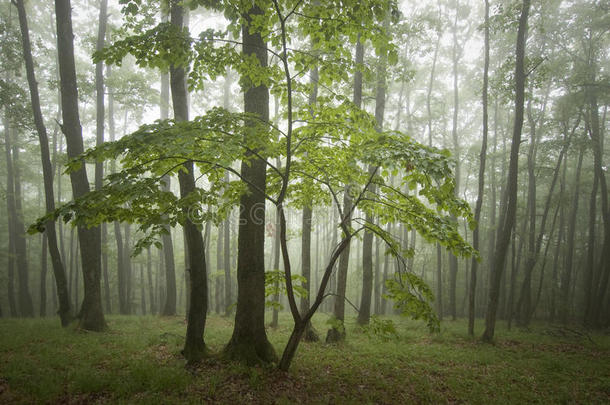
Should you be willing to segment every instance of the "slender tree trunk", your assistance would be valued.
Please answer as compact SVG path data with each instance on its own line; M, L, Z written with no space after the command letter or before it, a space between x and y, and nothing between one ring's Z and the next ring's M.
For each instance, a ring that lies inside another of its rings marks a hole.
M123 254L124 264L124 273L125 295L125 300L128 315L134 313L135 309L134 297L133 274L133 270L131 256L131 227L129 223L125 223L124 226Z
M587 102L590 112L590 125L589 132L592 144L594 155L594 165L598 180L601 193L601 204L604 236L600 259L598 264L596 290L590 313L591 318L588 324L593 327L599 327L603 326L602 316L605 302L604 300L610 275L610 210L608 200L608 193L606 179L602 161L603 151L603 140L600 125L597 97L597 89L588 89L586 93ZM590 70L595 71L595 63L589 62L593 66ZM595 83L595 77L592 73L591 83Z
M55 207L53 184L53 168L51 162L46 129L44 125L40 104L38 88L35 75L30 42L27 16L23 0L17 0L16 4L18 11L21 29L23 50L35 124L39 138L43 171L43 177L45 192L45 207L48 212L54 211ZM45 296L41 297L41 315L47 311L42 307L46 302L46 282L42 285L46 278L46 248L48 243L49 251L59 297L60 307L58 312L62 325L65 326L69 323L71 318L69 298L67 291L66 273L61 258L58 247L54 221L48 221L45 226L43 261L43 270L44 274L41 278L41 295L44 291Z
M117 282L119 305L119 312L121 315L125 315L129 314L129 299L128 301L126 282L127 284L126 267L125 269L126 263L125 255L129 254L124 247L123 238L121 227L119 221L114 221L113 226L117 251L117 257L116 261L117 265ZM116 130L114 112L114 99L111 88L110 90L108 100L108 125L110 142L114 142L116 138ZM110 173L113 174L116 172L116 163L114 160L110 162ZM106 66L107 76L111 77L112 71L111 65Z
M233 334L224 351L226 356L249 364L262 363L269 363L277 360L277 356L273 347L267 338L264 322L265 304L265 270L264 261L266 162L258 157L247 162L242 162L241 176L248 184L248 192L241 197L240 204L241 209L238 238L237 275L238 287L238 296ZM267 45L259 31L255 33L251 21L264 12L255 4L245 13L242 27L243 55L256 58L262 67L267 67ZM244 112L258 115L263 122L269 122L269 89L264 85L255 86L244 88ZM265 138L266 134L255 133L251 135Z
M565 266L561 279L560 302L560 320L565 325L570 317L569 294L572 284L575 247L574 242L576 230L576 224L580 191L580 179L584 153L584 148L581 147L576 170L574 185L574 193L572 203L570 207L570 215L568 225L567 242L566 249L567 247Z
M48 244L46 232L42 234L42 238L41 261L40 284L40 317L46 317L46 309L47 293L46 288L47 268L47 259L48 261L47 252Z
M95 71L96 103L96 146L100 146L104 141L105 106L104 103L104 65L101 61L96 64ZM107 240L107 228L104 223L101 227L101 236L102 272L104 283L104 293L106 304L107 312L110 312L110 294L108 282L108 260L106 244ZM106 35L107 17L107 0L100 0L100 7L98 25L98 35L96 45L96 51L102 51ZM97 162L95 166L95 190L101 190L103 181L103 162Z
M454 195L459 198L459 190L461 175L460 152L457 125L459 113L459 90L458 85L459 81L458 70L458 66L461 51L457 39L457 28L459 4L459 0L455 0L455 12L454 23L452 32L453 38L452 56L453 84L453 90L454 102L452 126L452 136L454 151L456 157L455 174L455 182ZM450 313L453 321L457 316L457 299L456 297L457 283L458 263L457 256L449 252L450 288L450 292L449 296L450 300ZM457 217L452 219L457 221Z
M105 223L101 225L101 234L102 256L102 271L104 290L104 297L106 308L106 313L111 313L111 302L110 289L108 269L108 243L107 241L108 237L107 224Z
M280 271L280 223L279 216L276 211L275 220L275 231L273 245L273 271ZM278 325L279 319L279 310L277 307L273 307L271 327L276 328ZM274 288L276 292L273 298L274 302L279 303L280 299L279 288L279 282L275 282ZM281 167L281 162L278 158L276 163L279 170Z
M155 297L155 291L153 283L152 268L152 260L151 251L149 247L147 250L147 261L146 263L148 280L149 292L149 296L150 314L153 315L157 313L157 307Z
M491 342L494 336L497 310L498 306L501 279L505 264L506 255L516 215L518 176L518 159L524 115L525 83L526 78L525 67L525 51L527 35L527 28L530 5L530 0L523 0L517 36L515 80L515 118L505 198L506 204L502 204L506 207L498 228L498 237L493 260L493 271L490 278L489 300L486 315L486 327L481 339L486 342Z
M189 211L186 207L184 213L187 218L184 224L185 243L187 247L190 280L191 284L190 292L190 304L188 309L186 338L183 353L188 363L192 364L202 359L206 353L206 348L204 340L204 334L207 314L208 296L207 275L205 253L205 248L202 236L197 226L188 215ZM181 66L171 66L170 71L170 81L175 121L188 121L188 109L185 68ZM196 191L193 162L188 160L184 165L185 171L180 171L178 175L181 199ZM184 28L184 9L179 1L173 0L170 8L171 22L176 27Z
M220 276L220 272L224 269L223 258L223 233L224 227L221 223L217 228L217 235L216 258L216 265L215 284L214 288L215 292L214 303L215 301L215 312L220 315L221 312L222 301L221 299L222 285Z
M231 272L232 265L231 256L231 226L230 211L227 218L223 223L224 228L224 269L224 311L227 318L233 311L232 285ZM230 181L229 173L225 172L225 184Z
M362 269L363 273L362 280L362 290L357 321L359 325L366 325L370 322L371 306L371 301L373 285L373 246L374 234L367 229L364 233L362 247ZM377 70L376 106L375 110L376 130L379 132L383 131L385 110L386 95L387 57L387 53L382 53L379 58ZM368 224L373 224L375 219L371 214L367 213L365 219ZM373 175L377 168L370 165L368 169L369 175ZM389 18L385 17L384 28L389 30ZM371 185L368 190L372 193L376 193L376 188ZM406 236L406 230L404 232Z
M563 203L565 193L565 189L567 165L564 165L562 173L559 195L559 208L560 212L559 217L559 226L557 242L553 266L553 272L551 281L550 298L549 319L550 323L555 321L556 309L557 286L559 285L558 275L559 271L559 265L561 256L562 248L565 244L564 240L565 222L565 207Z
M345 296L347 285L347 279L350 250L350 245L348 244L340 256L336 278L336 296L334 300L334 317L343 324L345 315ZM356 70L354 77L353 102L356 107L360 108L362 104L362 88L363 76L361 70ZM350 185L345 185L343 205L343 215L348 217L345 221L347 228L351 226L352 199L350 194L351 190ZM326 342L337 342L345 339L345 329L333 327L327 333ZM355 60L356 66L362 65L364 58L364 47L359 35L356 47L356 55Z
M18 300L19 312L22 317L34 317L34 309L29 287L29 273L27 257L27 247L26 243L22 204L21 171L19 157L19 146L14 143L12 144L13 164L14 188L15 211L16 215L14 220L15 240L15 249L17 270L18 282Z
M594 176L589 205L588 241L587 252L587 258L584 288L584 309L583 325L586 327L593 325L593 311L596 288L594 282L596 271L595 255L596 251L596 241L597 209L597 196L599 184L599 179L597 174L594 170Z
M481 150L479 157L478 188L477 198L475 207L474 218L477 224L476 228L473 231L473 248L478 251L480 249L479 242L481 212L483 200L488 136L488 93L490 46L489 15L489 0L485 0L484 43L484 63L483 84L482 97L483 119L483 132ZM470 281L468 296L468 334L474 337L475 315L475 304L478 262L477 258L473 257L471 262Z
M307 313L310 305L311 265L311 243L313 208L310 198L305 204L302 211L302 232L301 255L301 261L302 275L305 281L302 287L307 291L307 295L301 298L300 307L301 305L301 313ZM310 78L311 90L308 101L312 112L317 101L318 89L318 69L316 65L310 72ZM303 336L306 341L314 342L320 340L311 323L307 322Z
M162 313L163 316L172 316L176 315L176 278L173 243L170 229L167 225L164 230L168 231L162 236L165 277L165 296ZM170 94L169 75L163 72L161 76L160 119L164 120L169 118L169 92ZM171 191L171 178L165 175L163 189L166 193ZM167 13L162 16L164 21L167 21Z

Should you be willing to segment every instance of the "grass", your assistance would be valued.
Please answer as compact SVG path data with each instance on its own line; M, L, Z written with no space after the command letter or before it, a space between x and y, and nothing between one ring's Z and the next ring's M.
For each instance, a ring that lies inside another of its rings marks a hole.
M465 321L445 322L439 335L429 335L422 323L393 318L398 327L398 338L384 340L366 335L352 323L347 324L347 341L341 344L302 343L289 373L282 373L272 368L251 368L212 357L196 368L187 370L180 354L186 327L182 318L108 316L109 331L104 333L89 333L70 328L62 330L57 319L0 320L0 403L247 403L276 404L312 403L364 404L453 403L587 403L610 403L610 336L599 334L585 336L574 333L558 334L556 328L540 324L527 331L498 329L496 345L486 345L467 337ZM232 319L209 316L205 340L212 352L219 353L232 334ZM279 354L290 334L290 318L284 313L276 330L268 329L269 337ZM314 326L323 334L327 330L325 314L314 319Z

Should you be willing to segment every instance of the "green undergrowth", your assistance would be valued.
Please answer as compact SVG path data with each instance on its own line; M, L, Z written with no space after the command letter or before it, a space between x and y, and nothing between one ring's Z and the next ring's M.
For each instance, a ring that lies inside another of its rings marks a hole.
M224 361L218 355L231 336L233 319L212 315L207 322L206 343L213 355L196 367L187 369L181 354L186 326L183 318L107 316L109 331L102 333L84 332L73 328L61 329L58 319L0 320L0 403L258 403L262 404L325 403L379 403L396 404L419 403L610 403L610 337L606 334L589 334L576 329L539 324L528 330L498 328L496 344L489 346L467 336L465 321L443 322L440 334L430 335L423 323L394 318L396 333L378 335L361 329L352 321L346 324L347 340L339 344L301 343L289 374L282 373L271 367L249 367ZM290 317L282 313L278 329L268 329L269 338L279 355L290 334ZM314 326L322 339L326 333L328 316L321 314L314 317Z

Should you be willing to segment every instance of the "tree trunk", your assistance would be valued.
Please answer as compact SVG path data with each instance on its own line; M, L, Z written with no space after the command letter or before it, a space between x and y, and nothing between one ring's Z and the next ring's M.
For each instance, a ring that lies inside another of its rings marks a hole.
M104 129L105 117L104 94L104 74L103 69L104 65L101 61L96 64L95 71L96 103L96 147L104 143ZM107 312L110 312L110 295L108 279L108 267L107 242L107 228L104 223L101 227L102 267L102 273L104 281L104 293L106 304ZM96 51L103 50L106 33L107 19L107 0L101 0L100 7L98 29L98 35L96 45ZM95 190L101 190L103 181L103 162L97 162L95 166Z
M276 211L275 220L275 231L273 245L273 271L280 271L280 231L279 233L280 225L279 216ZM271 327L276 328L278 325L279 319L279 309L274 306L272 314L272 321L270 325ZM279 288L279 282L276 282L274 286L276 292L273 298L274 302L279 303L280 299ZM278 158L277 163L278 170L281 168L281 162Z
M494 253L492 271L490 282L489 298L486 316L486 326L481 339L486 342L493 342L500 289L500 284L505 265L506 255L516 215L517 201L518 159L524 115L525 83L526 78L525 65L525 53L528 17L530 5L530 0L523 0L521 15L519 21L516 50L515 89L515 117L506 190L504 199L506 202L502 219L499 224L497 243Z
M241 209L239 226L237 268L238 296L233 334L230 341L223 351L228 358L241 361L247 364L268 363L276 361L277 357L273 347L267 338L264 322L265 304L265 270L264 261L266 162L258 157L247 162L242 161L241 176L248 184L248 193L242 195L240 202ZM267 66L267 45L259 32L251 32L251 21L264 12L255 5L245 13L242 28L243 48L242 53L247 57L255 57L263 68ZM269 121L269 90L264 84L254 87L250 86L244 89L244 112L258 115L263 122ZM267 136L255 133L251 136Z
M566 249L567 247L565 266L561 279L560 302L560 309L559 314L561 323L566 324L570 316L569 294L572 283L572 275L574 263L574 258L575 248L574 244L578 206L580 195L580 178L582 165L584 154L584 148L581 147L576 170L574 185L574 193L572 203L570 207L570 216L568 224L567 242Z
M108 237L107 224L103 223L101 226L101 234L102 256L102 272L104 288L104 298L106 306L106 313L111 313L111 302L110 289L108 269L108 243L107 241Z
M455 1L455 14L452 32L453 41L452 54L453 88L453 100L454 106L453 111L452 128L453 152L456 157L455 172L455 182L454 195L458 197L459 193L461 173L459 141L458 137L457 124L459 113L458 65L460 58L460 52L457 37L457 25L458 19L459 1ZM457 256L449 252L449 301L450 313L452 320L456 320L457 314L457 296L456 298L457 283L458 263ZM451 218L456 221L458 220L455 217Z
M601 318L605 301L604 300L610 275L610 210L608 202L608 191L602 159L603 154L602 137L600 126L596 89L588 89L586 92L586 99L590 112L590 126L589 131L594 154L594 164L600 187L604 236L600 259L597 268L597 277L598 283L594 284L596 288L590 313L591 320L587 323L593 327L599 327L603 326L603 322ZM593 73L590 82L595 84L595 77ZM594 62L589 62L594 66Z
M162 235L164 265L165 273L165 296L162 313L163 316L172 316L176 315L176 280L173 244L170 227L165 226L167 233ZM161 76L160 119L164 120L169 118L169 75L163 72ZM166 193L171 191L171 178L165 175L163 189ZM165 12L162 17L164 21L167 21L167 15Z
M488 93L490 48L489 11L489 0L485 0L484 40L484 61L483 84L482 97L483 119L483 132L478 175L478 191L474 215L477 225L473 232L473 248L478 251L480 248L479 244L480 222L484 190L484 184L487 152L488 130ZM469 336L474 336L475 316L475 304L478 262L477 258L473 257L471 262L470 281L468 296L468 332Z
M596 242L597 208L597 195L599 184L599 179L597 173L594 169L594 176L589 205L588 241L587 252L587 260L584 287L584 309L583 325L586 327L593 325L593 310L595 298L596 286L594 283L596 271L595 255L596 251Z
M18 10L22 39L23 52L24 56L35 124L39 138L43 171L43 177L45 192L45 207L48 212L55 211L55 205L53 183L53 170L51 162L46 129L43 121L37 84L35 75L30 42L27 16L23 0L17 0L16 5ZM45 226L44 249L43 256L44 262L43 269L45 276L41 277L41 293L45 293L44 300L41 294L41 315L47 311L42 308L46 300L46 288L42 286L46 276L46 246L48 245L50 255L58 293L60 306L58 312L62 326L67 326L71 319L71 312L67 286L65 269L59 252L54 221L48 221Z
M190 365L197 362L205 356L206 350L204 335L207 313L207 272L206 268L205 249L202 236L197 226L188 215L189 209L185 208L183 214L187 217L184 224L185 243L187 248L191 288L190 289L190 304L188 310L188 319L185 345L182 352ZM188 121L188 109L185 66L171 66L170 71L170 81L175 121ZM189 161L184 163L185 171L180 171L178 175L181 199L196 191L193 162ZM173 0L171 4L171 24L184 29L184 10L180 2Z
M83 140L78 108L78 96L74 58L72 22L70 0L56 0L55 4L57 27L58 50L63 121L62 130L66 138L68 157L74 158L83 153ZM84 287L84 299L79 314L79 326L86 330L99 331L105 329L106 325L102 309L100 280L101 272L101 245L99 228L89 228L79 225L78 230L80 244ZM90 191L85 165L70 174L74 198L79 198Z
M222 285L220 277L220 272L224 269L223 258L223 232L224 228L223 224L219 224L217 228L217 236L216 259L216 271L214 280L215 280L214 287L215 293L214 304L216 313L219 314L221 313L222 301L221 299Z
M371 301L373 285L373 246L374 234L367 229L364 233L362 247L362 290L357 321L359 325L366 325L370 322L371 306ZM387 53L382 53L379 58L377 69L376 103L375 112L376 128L378 132L383 132L386 95L387 57ZM374 216L367 213L365 219L368 224L374 224ZM368 172L371 177L378 168L369 165ZM385 17L384 24L384 28L389 30L389 19ZM372 193L376 192L375 187L371 185L368 190Z
M345 295L347 284L347 277L349 261L350 248L349 243L340 255L337 274L336 291L336 295L334 301L334 317L343 324L345 315ZM357 108L361 108L362 100L363 75L360 70L356 70L354 77L353 102ZM348 228L351 226L352 199L350 193L350 185L345 185L343 205L343 215L348 217L345 222ZM331 327L326 336L326 342L337 342L345 339L345 328L339 329L335 327ZM357 67L364 62L364 47L360 39L360 33L356 46L356 52L355 63Z
M306 313L309 309L310 304L311 266L311 245L312 223L312 204L309 198L305 203L302 212L302 230L301 259L302 275L305 280L303 287L307 292L307 296L301 297L300 307L301 305L301 313ZM309 96L308 102L312 110L317 101L318 89L318 69L316 65L310 72L310 83L312 87ZM305 325L304 338L306 341L315 342L320 340L311 323L309 322ZM307 182L311 185L310 181Z
M565 222L565 207L563 203L565 191L567 165L564 165L562 173L559 195L559 226L557 242L553 264L553 270L551 282L550 297L549 319L550 323L555 321L556 307L557 286L559 285L558 277L560 260L561 256L562 248L565 244L564 240Z
M224 251L223 249L224 257L224 298L225 316L229 316L233 312L234 308L233 307L231 270L232 266L231 257L231 221L230 217L231 213L229 211L228 216L223 223L224 229ZM227 184L230 180L229 173L225 172L225 181Z
M157 313L157 307L155 297L155 289L153 284L152 267L152 257L150 247L147 250L147 261L146 263L148 280L149 290L149 296L150 314L153 315Z
M27 256L27 247L26 243L22 204L21 170L19 159L19 146L13 143L12 150L14 186L15 216L14 220L15 240L15 249L17 270L18 282L18 300L19 314L23 317L34 317L34 310L31 295L29 289L29 274Z

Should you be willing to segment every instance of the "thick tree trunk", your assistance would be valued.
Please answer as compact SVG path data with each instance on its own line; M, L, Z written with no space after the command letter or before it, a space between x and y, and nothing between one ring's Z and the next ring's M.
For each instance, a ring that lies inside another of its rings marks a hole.
M187 218L183 226L188 256L190 283L190 303L187 316L187 330L183 353L189 364L199 361L206 355L206 348L204 340L204 334L207 314L208 296L207 274L204 242L200 231L197 226L188 215L188 207L184 213ZM188 121L188 109L185 68L181 66L171 66L170 71L170 81L175 121ZM185 171L180 171L178 175L181 199L196 191L193 162L189 161L184 164ZM184 9L178 1L174 0L171 4L171 23L179 28L184 28Z
M506 191L505 195L506 207L498 228L498 237L493 259L493 272L490 278L489 300L486 315L486 327L481 339L486 342L493 342L500 289L500 284L505 265L506 255L516 215L518 178L518 159L524 115L525 83L526 78L525 65L525 52L527 33L527 27L530 4L530 0L523 1L517 36L515 80L515 116Z
M74 158L83 153L83 140L78 108L78 96L74 58L73 37L70 0L56 0L55 5L57 25L57 35L63 122L62 129L65 134L69 158ZM78 230L80 244L84 284L84 299L79 314L79 326L87 330L102 331L106 326L102 309L100 280L101 276L101 245L99 228L88 228L81 225ZM78 198L91 191L84 165L80 169L70 174L74 199Z
M273 347L267 338L264 322L265 304L265 277L264 254L265 220L266 161L258 158L242 162L241 176L248 184L248 192L240 198L240 218L238 238L237 274L238 286L238 295L234 330L230 341L224 350L226 357L251 364L276 362L277 357ZM267 46L260 33L252 31L251 21L264 12L255 5L245 13L244 22L242 26L243 54L249 57L256 57L261 66L267 66ZM244 112L258 115L266 123L269 119L269 92L266 86L260 85L255 87L250 86L244 89ZM263 137L267 135L255 133L251 135Z

